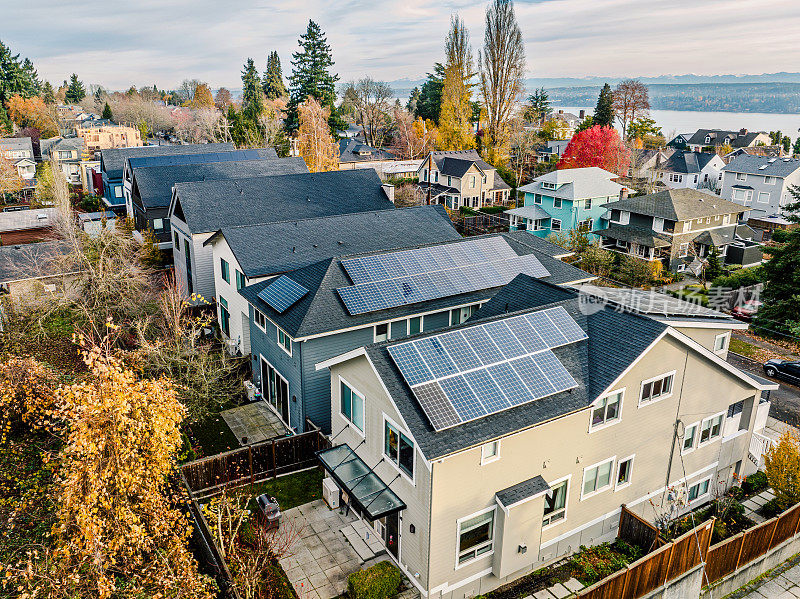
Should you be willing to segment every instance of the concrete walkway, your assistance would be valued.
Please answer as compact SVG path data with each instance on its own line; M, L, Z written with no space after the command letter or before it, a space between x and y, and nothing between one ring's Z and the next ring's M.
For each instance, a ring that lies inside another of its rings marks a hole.
M775 496L771 489L767 489L741 503L744 508L746 512L743 514L757 524L765 521L765 518L755 511L759 509L769 501L775 498Z
M285 435L287 430L275 412L263 401L258 401L220 412L221 416L242 445L256 443Z
M800 566L797 555L776 568L770 573L763 577L730 594L726 599L793 599L800 598Z
M559 583L547 589L539 591L530 596L523 599L563 599L575 596L584 587L576 578L571 578L563 583Z

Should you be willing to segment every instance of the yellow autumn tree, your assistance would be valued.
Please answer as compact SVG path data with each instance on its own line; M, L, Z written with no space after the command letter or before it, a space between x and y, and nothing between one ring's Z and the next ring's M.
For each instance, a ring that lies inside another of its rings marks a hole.
M339 166L339 153L338 146L330 133L328 122L329 110L322 107L313 97L309 96L299 107L298 151L304 159L311 172L320 172L337 170Z
M768 482L774 493L779 504L784 508L800 502L800 434L793 430L787 430L781 437L779 441L765 456L765 470Z
M25 184L23 180L20 176L16 167L11 161L0 155L0 194L10 193L15 193L23 189Z
M445 43L446 64L442 92L439 123L439 147L448 150L459 150L475 148L475 136L472 130L471 80L474 76L471 48L468 31L463 20L454 14L451 18L451 26Z
M215 105L214 99L210 88L207 84L201 83L196 88L194 96L189 105L194 108L213 108Z
M58 117L54 107L48 105L39 97L24 98L19 95L13 95L7 102L8 115L19 128L32 127L40 129L42 139L58 135L59 131Z

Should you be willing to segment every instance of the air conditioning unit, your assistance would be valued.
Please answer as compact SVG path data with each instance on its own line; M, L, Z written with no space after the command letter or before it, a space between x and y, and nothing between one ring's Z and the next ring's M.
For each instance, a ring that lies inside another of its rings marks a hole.
M331 509L339 509L340 494L340 490L332 478L324 478L322 482L322 491L323 499Z

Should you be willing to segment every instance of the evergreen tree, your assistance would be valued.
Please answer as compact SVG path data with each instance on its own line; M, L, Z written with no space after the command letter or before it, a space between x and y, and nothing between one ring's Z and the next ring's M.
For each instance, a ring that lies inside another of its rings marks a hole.
M4 106L0 105L0 135L10 135L13 131L13 126L11 121Z
M791 153L792 144L791 143L791 138L788 136L784 136L782 140L782 144L784 152L788 154Z
M601 90L595 109L593 119L593 125L598 125L604 127L613 127L614 118L613 101L613 93L610 86L607 82Z
M416 114L417 106L421 93L419 88L415 87L411 92L409 99L406 105L406 109L412 114Z
M335 84L339 79L338 75L329 72L334 63L331 52L324 33L318 24L310 20L306 32L299 38L300 51L293 53L292 73L289 78L290 88L290 96L285 124L288 131L294 133L299 126L299 116L298 107L310 96L314 97L322 107L330 110L329 125L333 132L344 129L346 125L337 112L334 105L336 98Z
M443 87L445 72L445 67L440 63L434 64L434 73L427 73L427 78L422 87L416 106L416 115L425 120L430 120L438 125L440 114Z
M707 262L704 271L704 277L706 281L711 281L725 274L724 268L718 250L716 246L712 246L711 251L707 259Z
M244 66L241 77L243 85L242 106L242 114L254 123L260 115L264 108L263 99L263 94L260 79L252 58L248 58Z
M79 80L77 75L74 72L70 77L66 92L65 101L70 104L74 104L79 102L86 97L86 91L83 83Z
M281 65L279 57L276 51L272 51L268 57L266 70L263 77L263 90L266 98L272 100L283 97L287 95L287 90L284 83L283 78Z
M41 92L41 81L39 80L38 73L35 68L33 63L29 58L25 58L21 66L22 70L25 75L26 94L23 94L27 97L38 96Z
M36 95L36 91L38 87L38 75L36 80L32 80L32 76L36 76L36 72L31 62L27 59L21 63L19 59L19 54L12 54L10 48L0 41L0 105L5 106L6 102L14 95L20 95L26 98Z
M529 107L526 113L526 118L539 124L543 123L548 117L552 111L548 95L544 87L542 87L529 96Z
M800 135L796 140L792 148L795 155L800 155Z
M50 105L55 103L55 91L49 81L45 81L42 90L42 98L45 103L46 104Z
M112 112L110 106L106 101L102 112L102 118L104 119L111 120L113 117Z

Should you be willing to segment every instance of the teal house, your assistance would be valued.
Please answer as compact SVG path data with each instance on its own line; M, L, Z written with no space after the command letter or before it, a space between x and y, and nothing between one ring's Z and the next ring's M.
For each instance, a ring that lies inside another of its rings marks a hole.
M518 189L524 193L524 202L523 206L506 211L510 218L510 230L525 230L544 239L552 233L567 232L577 228L589 232L606 227L607 221L603 218L607 211L606 204L619 200L626 188L615 182L619 175L597 167L556 170L536 178L530 183Z

